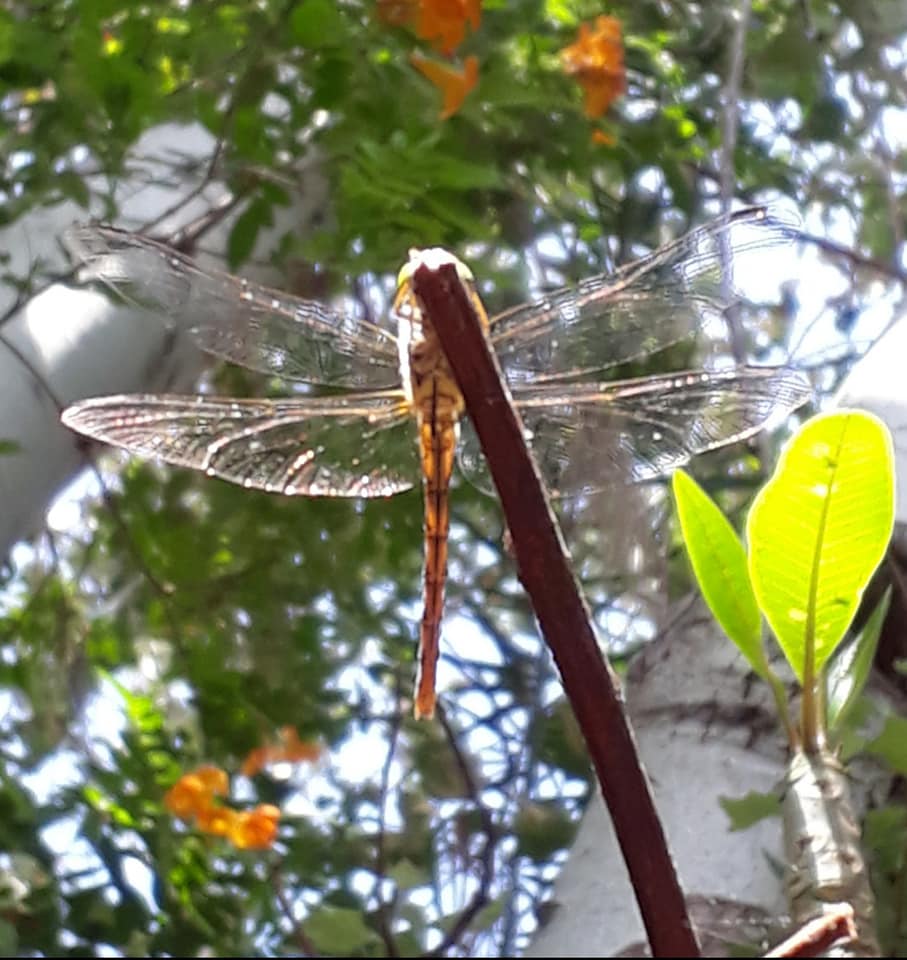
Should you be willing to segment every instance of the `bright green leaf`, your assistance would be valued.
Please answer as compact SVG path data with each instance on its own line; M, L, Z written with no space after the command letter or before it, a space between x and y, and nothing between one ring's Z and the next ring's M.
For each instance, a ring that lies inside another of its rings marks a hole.
M559 23L568 26L574 26L577 22L577 16L575 11L571 5L567 0L546 0L545 7L546 16Z
M839 411L810 419L786 446L774 475L755 500L747 522L750 576L759 604L798 678L802 681L821 670L849 626L866 583L884 554L892 531L894 514L893 455L890 433L878 418L860 411Z
M875 608L858 636L841 650L830 662L827 679L827 709L829 730L841 724L859 697L868 677L874 658L878 640L890 604L890 587Z
M684 539L693 569L705 600L716 619L729 638L735 643L756 673L767 680L767 667L761 641L761 617L749 576L745 549L730 524L715 504L694 480L684 471L678 470L673 477L673 490Z

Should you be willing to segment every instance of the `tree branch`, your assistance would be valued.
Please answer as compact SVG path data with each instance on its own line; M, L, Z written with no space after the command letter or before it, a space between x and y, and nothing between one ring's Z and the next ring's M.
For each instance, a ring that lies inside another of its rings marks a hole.
M543 634L561 673L563 684L587 743L627 867L654 956L700 956L680 887L624 709L617 679L600 650L587 607L575 581L562 538L524 439L523 429L475 311L453 265L432 269L423 263L415 272L412 286L426 316L430 317L460 388L485 453L511 532L520 578L529 595Z

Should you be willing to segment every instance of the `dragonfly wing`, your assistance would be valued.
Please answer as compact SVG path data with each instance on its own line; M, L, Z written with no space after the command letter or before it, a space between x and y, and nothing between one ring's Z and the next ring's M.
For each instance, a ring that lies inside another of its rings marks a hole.
M751 207L704 225L611 274L600 275L553 292L540 300L508 310L491 319L491 338L506 377L512 386L571 377L597 376L618 365L649 356L693 336L711 318L720 318L728 303L727 267L745 250L791 242L794 232L791 226L771 217L764 207Z
M165 246L136 234L105 227L77 227L68 232L65 240L83 266L82 278L102 283L128 301L151 310L176 329L186 332L202 349L214 355L265 373L299 381L358 389L381 389L399 386L398 354L395 335L378 325L319 303L291 296L218 271L206 269Z
M172 464L193 468L247 487L291 495L347 497L382 497L408 489L420 481L421 472L414 420L401 391L336 398L275 400L141 395L110 396L88 399L65 410L62 422L79 432L146 457L155 457Z
M515 397L534 456L551 495L567 498L614 486L652 479L686 463L694 455L741 440L776 422L810 398L813 390L803 373L789 368L742 368L713 372L689 372L595 385L547 385L519 392ZM474 430L464 424L460 442L460 465L466 475L481 489L491 489L491 479Z

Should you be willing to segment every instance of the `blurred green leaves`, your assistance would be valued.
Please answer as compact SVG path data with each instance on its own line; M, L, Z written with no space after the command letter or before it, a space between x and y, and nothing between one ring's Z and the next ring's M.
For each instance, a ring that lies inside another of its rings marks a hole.
M0 611L0 849L11 853L0 865L0 953L60 954L83 955L110 949L133 955L271 955L308 952L417 955L456 925L469 905L470 886L490 868L498 883L456 946L462 953L511 955L531 920L502 878L544 897L555 857L570 843L589 775L584 744L534 644L534 630L504 549L498 507L461 484L455 492L450 594L443 660L458 670L450 694L457 743L412 727L407 716L420 579L422 506L418 493L369 504L282 500L131 462L92 512L1 571L7 588ZM280 252L303 257L323 288L370 299L353 278L396 271L410 245L466 248L495 308L519 302L528 287L594 273L651 247L705 213L723 164L731 163L739 196L779 192L853 213L870 251L887 258L893 250L880 165L855 143L883 96L856 114L831 95L845 76L854 89L884 90L873 58L892 35L858 4L848 11L862 32L859 51L835 46L839 18L832 8L795 5L770 2L755 10L739 102L773 117L779 100L790 104L783 149L760 124L742 124L732 159L721 155L728 26L721 4L692 19L684 6L617 3L627 39L628 95L608 116L614 144L594 143L578 87L562 74L558 53L601 4L560 0L489 0L463 51L479 57L479 83L455 116L441 123L438 91L410 66L410 53L426 50L414 33L379 22L372 0L173 4L50 0L0 9L0 133L7 162L0 173L3 224L67 200L112 219L114 188L136 175L138 139L167 122L166 172L141 183L152 188L196 171L182 152L184 125L198 123L219 141L211 176L245 204L231 231L227 258L238 269L312 163L327 177L325 213L311 233L294 228ZM235 774L246 755L286 723L329 746L318 771L285 765L239 781L237 803L274 802L286 812L274 857L243 855L174 821L161 807L161 794L186 768L210 760ZM751 599L742 580L741 549L700 499L689 520L703 526L697 563L728 628L759 665ZM609 531L590 528L583 545L590 570L598 571ZM824 170L802 167L814 137L837 150ZM601 609L619 569L587 576ZM862 667L845 672L841 711L859 688ZM865 631L855 661L865 665L873 634ZM877 747L897 756L895 728ZM0 440L0 460L25 453ZM489 649L471 642L481 628Z

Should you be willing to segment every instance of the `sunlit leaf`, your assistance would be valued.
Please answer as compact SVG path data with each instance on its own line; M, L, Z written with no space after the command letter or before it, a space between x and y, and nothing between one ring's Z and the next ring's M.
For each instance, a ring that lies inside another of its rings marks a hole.
M799 680L822 669L849 626L866 583L881 559L889 541L894 519L893 453L890 435L882 422L868 413L843 411L813 417L785 447L773 477L756 498L747 521L750 577L761 608Z
M723 514L696 482L685 471L679 470L674 473L672 484L685 544L704 599L721 627L742 653L757 674L767 679L767 668L761 638L761 616L750 580L744 546Z

